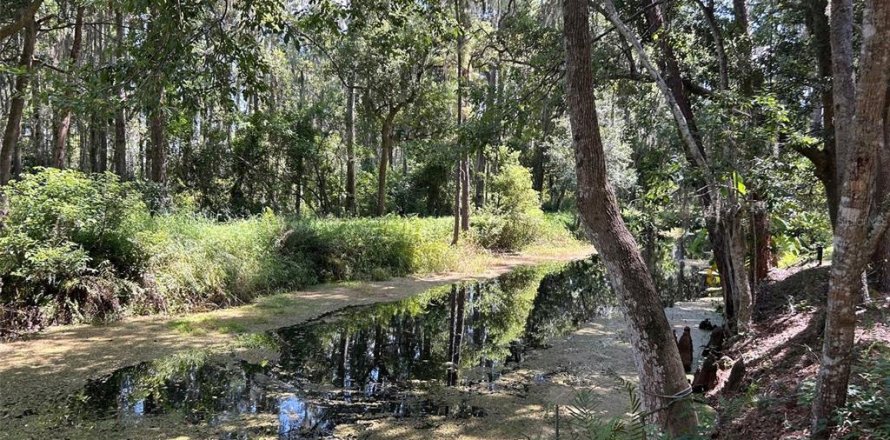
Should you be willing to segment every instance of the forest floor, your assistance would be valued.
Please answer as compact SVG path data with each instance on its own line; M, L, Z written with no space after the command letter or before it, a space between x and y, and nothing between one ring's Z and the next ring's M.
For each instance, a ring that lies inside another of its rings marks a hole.
M32 438L26 435L29 418L52 409L45 406L62 400L72 392L81 388L89 378L104 375L122 367L197 349L208 350L237 347L241 336L296 324L347 306L399 300L433 288L463 280L492 278L518 267L557 261L567 261L585 258L593 252L593 247L583 246L563 249L540 249L521 254L495 255L484 267L468 272L458 272L398 278L376 282L348 282L315 286L306 290L286 292L260 297L249 305L179 316L150 316L129 318L107 325L77 325L52 327L35 336L9 343L0 343L0 425L7 429L0 430L0 438Z
M743 358L746 364L747 374L741 392L727 394L716 390L709 395L710 403L719 410L719 438L744 440L757 439L809 439L809 422L810 408L819 362L822 341L821 334L824 324L824 306L828 289L829 267L808 265L802 268L780 269L774 270L756 298L753 330L747 335L733 339L725 353L733 359ZM853 383L860 381L856 373L861 370L863 359L875 354L875 348L890 349L890 293L871 291L872 305L858 307ZM889 431L885 437L861 437L857 434L854 438L890 438ZM721 371L721 380L729 374Z

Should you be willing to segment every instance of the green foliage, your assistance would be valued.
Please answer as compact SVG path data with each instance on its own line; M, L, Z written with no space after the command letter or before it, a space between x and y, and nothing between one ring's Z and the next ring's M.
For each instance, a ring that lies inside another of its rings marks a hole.
M474 240L484 248L503 251L515 251L520 250L533 243L543 223L543 213L539 207L538 193L531 187L531 174L528 169L518 163L518 154L508 153L501 149L502 160L500 172L493 177L490 188L494 202L486 211L475 217L473 224Z
M292 222L282 246L282 253L287 258L305 263L320 281L334 281L354 279L379 279L419 272L433 272L455 268L460 260L462 249L448 246L451 228L451 220L447 218L431 219L387 217L374 219L334 220L317 220Z
M887 416L890 412L890 347L876 344L866 350L863 356L863 361L856 369L852 383L848 389L847 405L838 409L838 420L839 438L848 439L880 439L890 437L890 420Z
M114 283L101 282L118 275L127 276L144 261L146 255L132 239L133 235L146 221L148 212L139 195L130 185L121 183L111 173L87 177L80 172L43 169L10 184L5 190L9 208L0 236L0 271L4 286L3 300L36 307L54 306L57 314L68 316L78 313L73 302L96 301L117 303L119 294Z
M639 417L642 410L641 403L636 391L636 387L630 382L619 378L629 398L629 406L628 411L632 416L630 421L617 417L605 419L597 409L599 402L598 398L588 391L577 392L572 406L567 407L570 417L569 423L575 438L597 440L601 439L616 440L640 440L646 438L645 425Z
M151 215L143 198L149 198L130 183L121 183L111 174L86 175L80 172L48 169L24 176L6 189L10 209L0 234L0 272L4 287L1 301L13 309L29 310L30 323L18 320L14 324L29 327L52 322L67 322L108 317L110 313L152 313L160 310L176 312L241 303L265 292L329 281L372 279L470 268L483 262L486 252L470 241L450 246L452 218L389 217L370 219L288 219L265 210L262 214L223 223L194 212L198 204L188 193L177 194L170 213ZM518 199L529 195L528 189L504 178L500 197L533 213L504 209L500 215L489 213L485 218L492 224L502 225L495 239L482 242L497 250L521 243L549 240L554 244L575 244L559 220L548 220L531 204ZM522 179L524 169L518 166L510 175ZM532 218L535 228L517 222Z

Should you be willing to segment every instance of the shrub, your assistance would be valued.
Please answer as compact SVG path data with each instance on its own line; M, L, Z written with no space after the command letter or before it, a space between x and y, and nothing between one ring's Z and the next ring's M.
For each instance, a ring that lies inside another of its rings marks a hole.
M838 410L838 438L849 439L880 439L890 435L890 420L887 416L890 412L890 347L879 344L874 344L864 351L861 364L856 366L854 371L855 375L848 389L848 397L846 405Z
M186 310L208 306L241 303L264 291L284 287L296 287L308 285L316 281L309 265L304 262L283 258L279 252L286 229L286 221L268 211L259 216L222 223L195 214L183 213L154 217L148 227L138 235L138 242L150 256L145 271L150 275L152 284L164 302L165 308L176 310Z
M131 183L121 183L111 174L96 175L42 168L5 188L10 208L0 233L0 276L4 285L0 295L0 316L5 324L0 331L37 328L48 323L65 323L128 313L180 312L239 303L275 289L300 287L326 281L373 279L467 268L488 255L477 244L489 249L516 250L542 238L561 244L571 235L555 221L548 221L529 197L535 192L515 181L528 177L523 167L509 165L493 185L503 205L474 218L476 240L463 240L459 246L451 246L452 218L389 217L366 219L312 219L290 220L269 211L244 219L222 222L194 213L195 201L179 195L154 212L147 205L148 196ZM153 195L151 185L139 184Z
M528 169L520 165L516 154L505 154L501 165L500 172L493 177L490 187L494 202L486 211L477 215L473 222L476 243L485 248L500 251L519 251L534 242L544 222L544 217L539 205L538 193L531 186L532 178Z
M3 280L4 302L18 303L26 307L44 308L51 319L70 320L79 316L78 303L94 304L96 315L105 313L103 303L116 309L122 294L120 283L115 281L118 276L132 275L146 257L132 238L148 218L148 211L139 194L130 185L121 183L110 173L88 177L78 172L53 169L41 169L37 173L24 175L4 189L8 202L8 211L0 236L0 274Z

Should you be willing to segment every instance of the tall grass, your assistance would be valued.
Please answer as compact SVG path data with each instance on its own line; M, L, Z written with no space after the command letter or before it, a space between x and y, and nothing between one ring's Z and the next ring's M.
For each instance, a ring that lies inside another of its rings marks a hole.
M109 318L122 314L189 311L240 303L267 292L331 281L383 279L395 276L482 268L493 250L500 250L505 246L485 246L489 243L504 243L505 230L530 228L516 233L530 239L510 244L510 251L532 246L566 247L578 244L559 219L539 215L528 225L506 215L486 214L490 224L503 225L499 229L476 227L455 246L451 245L452 218L400 217L340 219L294 219L268 212L251 218L221 222L188 211L152 216L132 185L118 182L113 175L88 176L72 171L44 170L9 186L10 212L0 232L0 275L4 288L0 293L0 317L20 328L35 328L46 324ZM482 217L473 217L477 225L485 224Z

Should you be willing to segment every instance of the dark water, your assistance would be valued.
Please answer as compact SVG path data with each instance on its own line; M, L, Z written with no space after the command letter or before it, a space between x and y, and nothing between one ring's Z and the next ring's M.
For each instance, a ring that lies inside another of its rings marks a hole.
M284 439L324 437L339 423L379 417L408 417L438 415L453 418L485 417L485 409L466 404L464 399L437 400L429 390L457 386L467 394L473 389L495 389L498 376L520 363L524 352L542 347L548 338L567 333L614 304L601 264L591 259L563 265L520 269L487 282L458 284L441 288L398 302L343 309L324 318L260 335L259 344L280 353L277 362L250 363L233 357L186 356L155 361L124 368L108 376L92 380L69 404L73 420L114 419L123 431L127 425L158 416L176 416L190 424L219 427L223 438L247 438L259 431ZM278 420L258 428L243 428L243 416L261 415ZM235 426L234 431L221 428Z

